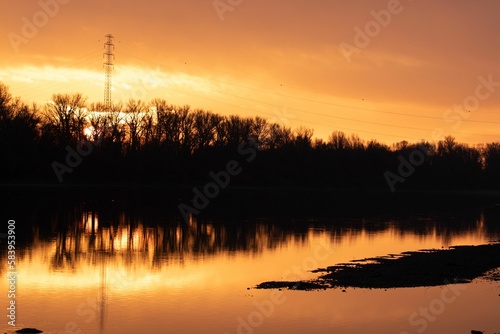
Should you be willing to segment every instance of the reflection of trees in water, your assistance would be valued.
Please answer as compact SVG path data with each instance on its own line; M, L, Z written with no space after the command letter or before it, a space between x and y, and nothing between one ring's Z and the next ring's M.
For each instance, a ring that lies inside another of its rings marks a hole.
M461 236L479 237L500 236L500 226L486 224L486 220L484 214L480 211L476 212L463 212L453 215L452 213L412 214L381 217L375 217L367 219L344 220L325 227L329 234L336 240L341 241L347 238L356 239L360 234L365 233L369 238L378 233L388 231L397 238L403 239L409 234L421 240L431 237L441 240L442 246L448 246L452 244L454 238ZM498 213L496 216L498 221Z
M447 245L458 235L500 236L500 207L450 212L401 213L369 216L365 218L299 219L271 219L225 220L209 218L201 219L193 219L186 223L179 217L148 207L129 207L127 203L88 203L84 204L61 205L57 208L51 208L37 213L37 218L32 228L33 234L30 248L35 249L42 243L56 246L50 261L53 270L71 269L76 270L78 263L82 261L96 266L105 263L122 263L130 267L148 265L153 269L158 269L163 265L174 263L183 264L186 259L195 260L224 253L231 255L240 252L259 254L267 249L274 249L292 241L296 243L307 243L312 233L327 233L334 244L357 238L361 234L371 237L380 232L389 231L400 237L410 234L415 235L423 239L432 236L442 239L443 246Z
M77 261L84 261L94 265L111 258L122 262L128 266L136 266L150 263L152 269L171 262L184 263L186 258L193 259L216 255L222 252L230 254L237 252L247 252L260 253L266 249L272 249L293 239L304 241L308 226L301 226L293 229L294 233L290 233L282 226L263 221L245 222L222 222L210 219L200 220L193 219L187 224L177 218L114 207L110 208L78 206L67 209L56 210L48 219L49 223L46 229L39 226L34 239L40 242L55 242L55 251L51 259L51 265L54 270L68 268L75 269ZM35 243L31 247L38 247Z

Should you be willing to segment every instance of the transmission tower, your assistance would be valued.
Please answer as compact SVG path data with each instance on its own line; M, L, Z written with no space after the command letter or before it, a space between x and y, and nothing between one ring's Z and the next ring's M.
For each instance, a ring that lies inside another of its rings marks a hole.
M113 50L114 52L114 47L113 40L114 36L110 34L105 35L106 39L107 39L104 45L105 51L103 55L105 60L104 62L105 76L104 100L104 104L107 111L112 111L111 90L111 83L113 67L114 55Z

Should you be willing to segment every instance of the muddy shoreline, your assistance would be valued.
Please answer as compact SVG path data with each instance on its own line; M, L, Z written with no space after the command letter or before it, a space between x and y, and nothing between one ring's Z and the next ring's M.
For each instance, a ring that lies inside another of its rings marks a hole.
M322 274L316 279L305 281L269 281L258 284L255 288L260 289L266 289L281 288L297 290L308 290L355 287L360 288L393 288L435 286L453 284L467 283L476 278L481 277L493 280L500 280L499 270L500 266L500 241L489 244L474 246L456 246L445 249L435 249L406 252L399 254L390 254L386 256L362 259L314 270L313 272Z

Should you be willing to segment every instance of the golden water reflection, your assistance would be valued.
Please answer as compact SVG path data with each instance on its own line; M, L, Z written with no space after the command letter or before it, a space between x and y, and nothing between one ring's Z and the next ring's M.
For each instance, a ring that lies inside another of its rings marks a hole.
M80 319L79 326L86 332L113 332L112 328L127 326L117 323L116 314L127 315L137 323L131 325L130 333L136 331L142 322L135 313L126 308L146 300L151 313L169 310L169 322L190 323L189 315L174 306L190 299L189 309L194 312L205 310L207 300L211 300L211 307L223 313L229 308L236 315L245 308L233 299L235 292L244 294L245 288L267 280L279 280L287 270L303 263L314 254L315 247L320 244L330 256L307 263L321 267L360 258L425 248L438 248L458 244L478 244L500 239L499 215L483 211L458 215L414 215L384 218L280 220L259 218L252 221L225 221L214 219L192 219L187 223L172 217L131 212L126 209L111 209L89 210L83 206L40 216L32 223L31 234L19 252L19 301L30 314L30 320L45 324L48 330L63 329L68 323L65 319ZM47 308L67 317L55 317L38 310L39 303L56 297L63 299L58 303L43 302ZM86 308L94 312L95 322L76 315L85 313ZM232 315L218 319L223 329L226 322L236 317ZM81 305L86 295L92 296L90 306ZM302 266L304 279L314 268ZM161 323L162 316L156 313L157 321ZM164 305L167 298L174 305Z

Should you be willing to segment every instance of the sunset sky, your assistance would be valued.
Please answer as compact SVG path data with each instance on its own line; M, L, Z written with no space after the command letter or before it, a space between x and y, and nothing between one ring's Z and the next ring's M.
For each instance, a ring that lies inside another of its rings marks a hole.
M315 137L326 139L335 130L358 134L363 139L375 139L388 144L400 141L439 140L445 135L452 135L460 141L473 144L500 141L500 44L498 40L500 29L500 1L492 0L424 0L358 1L322 0L185 0L181 1L55 0L2 0L0 4L0 81L9 86L11 93L27 102L46 103L53 93L83 93L90 102L102 102L104 82L103 58L105 34L115 35L115 65L112 96L114 102L125 102L132 98L147 100L158 97L177 105L189 105L227 115L262 116L271 121L295 128L301 126L313 128Z

